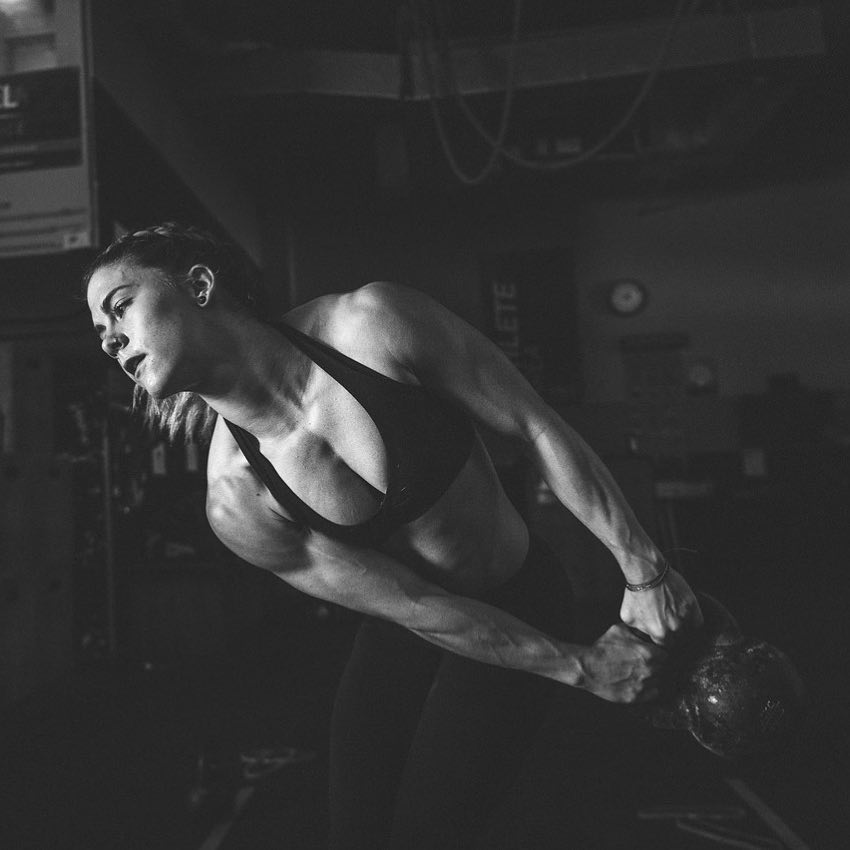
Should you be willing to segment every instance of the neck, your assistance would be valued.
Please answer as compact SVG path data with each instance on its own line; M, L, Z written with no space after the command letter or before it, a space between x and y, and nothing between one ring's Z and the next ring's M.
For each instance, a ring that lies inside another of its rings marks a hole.
M216 344L216 357L207 377L197 391L208 405L224 418L248 431L259 439L292 429L299 418L306 375L291 345L276 329L255 320L236 322L228 334Z

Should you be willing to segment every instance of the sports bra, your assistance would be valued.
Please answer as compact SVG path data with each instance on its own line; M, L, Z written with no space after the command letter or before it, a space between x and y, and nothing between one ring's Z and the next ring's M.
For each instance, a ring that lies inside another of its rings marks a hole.
M372 546L383 541L399 528L422 515L433 506L456 478L471 453L476 432L469 418L452 403L422 386L403 383L385 376L316 339L284 323L274 326L315 363L351 393L374 422L385 446L388 465L388 486L385 494L373 488L379 505L375 514L363 522L349 525L332 522L316 512L290 489L260 450L258 439L229 420L227 425L248 462L275 498L298 523L344 542Z

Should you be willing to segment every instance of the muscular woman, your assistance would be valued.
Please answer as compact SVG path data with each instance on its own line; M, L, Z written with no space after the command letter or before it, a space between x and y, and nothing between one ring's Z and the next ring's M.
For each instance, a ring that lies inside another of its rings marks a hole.
M85 278L88 305L104 351L124 368L151 420L174 437L182 431L210 432L207 513L212 530L238 556L312 596L364 614L335 702L331 731L330 838L332 848L469 848L514 775L554 692L560 685L583 689L605 700L627 703L653 698L667 641L702 618L694 595L642 529L604 465L485 336L417 290L376 282L347 293L322 296L288 312L276 323L263 314L259 290L243 271L236 253L199 230L167 224L124 236L98 256ZM625 579L621 619L590 647L571 642L569 590L563 572L507 500L476 429L479 424L521 442L554 493L614 554ZM637 640L627 625L648 635L653 642Z

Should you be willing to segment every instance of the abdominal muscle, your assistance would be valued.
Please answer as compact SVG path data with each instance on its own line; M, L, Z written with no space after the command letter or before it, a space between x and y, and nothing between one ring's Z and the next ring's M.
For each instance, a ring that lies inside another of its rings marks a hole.
M425 578L451 591L473 596L488 592L508 580L522 566L528 547L528 532L524 522L503 491L489 457L477 439L474 449L466 464L449 488L427 512L395 533L381 548L385 553L398 558Z

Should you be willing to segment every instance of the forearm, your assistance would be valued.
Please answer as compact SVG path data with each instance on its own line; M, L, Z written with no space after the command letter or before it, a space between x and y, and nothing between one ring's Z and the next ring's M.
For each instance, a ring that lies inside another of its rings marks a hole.
M546 428L538 433L532 444L534 459L557 498L614 554L627 582L640 583L654 578L662 569L664 558L641 525L610 472L601 460L576 432L553 414Z
M401 624L428 641L442 648L471 659L498 666L527 672L553 679L567 685L580 687L585 679L580 659L583 647L567 643L545 634L508 613L474 599L441 594L423 596L409 609Z
M651 681L661 661L659 650L639 640L623 625L614 625L590 647L565 643L540 633L536 629L504 612L472 599L437 594L423 597L411 610L409 629L442 648L478 661L537 674L570 686L581 688L604 699L620 702L651 698L658 693ZM419 621L419 627L410 624Z
M279 573L281 578L301 591L356 611L397 623L439 647L477 661L532 673L575 686L583 686L584 676L581 661L583 647L563 642L542 632L507 612L470 597L456 595L422 578L398 560L374 550L353 549L325 540L314 539L307 556L308 568Z

